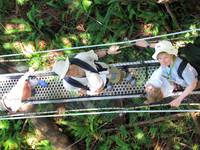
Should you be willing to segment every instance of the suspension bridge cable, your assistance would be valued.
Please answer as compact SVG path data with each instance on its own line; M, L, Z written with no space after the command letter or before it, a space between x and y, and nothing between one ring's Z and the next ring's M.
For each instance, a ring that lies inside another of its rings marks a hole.
M29 59L10 59L8 60L0 59L0 63L9 62L26 62L31 60Z
M21 116L11 117L7 116L3 118L2 116L0 119L1 120L6 120L23 119L38 118L55 117L60 117L75 116L79 116L92 115L96 115L111 114L115 114L132 113L167 113L171 112L169 113L187 112L200 112L200 110L198 109L182 110L177 110L173 109L175 110L117 110L111 111L97 112L93 111L95 112L87 112L75 113L59 114L53 114L41 115L37 115Z
M127 107L114 107L96 108L77 109L71 110L66 110L65 113L61 114L58 114L58 111L52 111L38 112L34 112L11 114L4 115L0 116L0 120L7 120L20 119L35 118L54 117L76 116L89 115L93 115L110 114L131 113L136 113L140 112L145 113L155 113L160 112L158 113L169 112L200 112L200 110L192 109L185 110L183 109L176 110L178 109L164 110L137 110L135 109L148 108L164 106L169 106L169 104L154 104L152 105L147 105L125 108ZM199 106L200 104L198 103L182 103L181 106Z
M32 59L27 58L24 58L20 59L0 59L0 63L14 62L27 62L31 60ZM130 47L134 45L135 44L130 44L128 45L122 46L118 49L122 49ZM176 40L185 39L183 38L179 38L181 37L177 38L179 37L175 38L172 38L170 39L171 41ZM194 36L189 36L192 37L196 37ZM154 42L153 40L152 42Z
M69 48L65 48L49 50L37 51L30 53L31 54L38 54L50 52L55 52L69 50L77 50L90 48L103 47L114 45L130 44L141 40L148 40L164 37L176 35L181 34L187 33L189 32L200 31L200 28L196 28L198 29L193 29L182 31L170 33L156 36L143 38L133 40L129 40L125 41L117 42L102 44L90 45L85 46L81 46ZM0 58L6 57L10 57L23 55L23 53L14 53L16 54L0 55Z
M4 62L2 63L13 62L26 62L32 60L30 59L26 58L28 59L23 58L21 59L0 59L0 63ZM130 45L122 46L118 49L122 49L130 47L134 45L135 44L128 44ZM178 37L176 38L171 38L170 41L178 40L182 39L182 40L186 38L182 38ZM153 43L156 41L151 40L152 43L153 41ZM192 37L197 37L195 36L189 36Z
M26 104L44 104L53 103L51 104L61 103L78 102L96 101L101 101L102 99L105 100L111 100L120 99L125 98L123 99L134 98L140 98L145 96L141 93L142 94L138 94L122 95L117 95L113 96L115 95L110 96L109 94L109 96L105 95L101 96L96 96L80 97L74 97L63 99L52 99L44 100L46 99L42 100L43 99L37 100L27 100L23 102ZM191 95L192 94L200 94L200 91L192 91ZM178 96L183 92L177 92L172 95L174 96Z

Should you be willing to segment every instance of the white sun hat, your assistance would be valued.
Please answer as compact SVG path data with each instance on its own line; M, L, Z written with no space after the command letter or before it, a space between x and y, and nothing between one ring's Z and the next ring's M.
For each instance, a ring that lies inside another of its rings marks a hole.
M164 40L163 41L159 41L155 46L155 51L152 57L153 59L157 60L157 58L158 54L162 52L167 52L165 53L171 54L177 56L178 52L178 50L174 47L170 41Z
M52 71L56 73L60 78L60 80L64 78L69 68L70 63L68 58L67 56L66 60L57 60L54 64Z

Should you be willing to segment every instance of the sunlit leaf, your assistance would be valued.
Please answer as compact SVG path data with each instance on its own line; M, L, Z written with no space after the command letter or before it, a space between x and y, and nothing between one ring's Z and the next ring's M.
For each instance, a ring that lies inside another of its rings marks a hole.
M140 131L141 132L137 132L135 136L138 140L142 140L144 137L144 133Z
M85 11L89 11L88 10L92 3L92 1L88 0L82 0L82 4Z
M9 122L7 120L4 120L0 121L0 129L3 130L10 128L9 127Z
M17 2L17 4L22 5L23 5L30 0L16 0Z
M7 43L4 43L3 46L4 49L13 49L14 48L13 43L9 43L11 42Z
M192 150L199 150L199 144L195 144L192 146Z
M40 141L36 146L36 149L45 150L54 150L52 146L51 145L48 140L44 140Z
M6 140L3 145L4 145L5 149L5 150L18 149L19 145L18 147L18 144L14 139L10 138Z

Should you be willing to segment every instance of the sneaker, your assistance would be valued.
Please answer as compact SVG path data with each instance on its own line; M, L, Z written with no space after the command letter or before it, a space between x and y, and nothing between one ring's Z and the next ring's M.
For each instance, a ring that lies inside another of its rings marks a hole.
M108 90L112 90L113 88L113 86L109 81L106 86L107 91Z
M125 78L126 82L127 81L132 85L130 86L135 86L136 82L135 78L130 72Z
M34 87L32 90L31 88L31 96L35 96L36 95L36 91Z
M38 85L42 87L48 87L48 83L46 81L42 80L38 80Z
M38 80L36 76L32 75L30 75L29 77L28 75L28 80L30 84L33 88L36 86L44 87L48 87L48 83L46 81L42 80Z

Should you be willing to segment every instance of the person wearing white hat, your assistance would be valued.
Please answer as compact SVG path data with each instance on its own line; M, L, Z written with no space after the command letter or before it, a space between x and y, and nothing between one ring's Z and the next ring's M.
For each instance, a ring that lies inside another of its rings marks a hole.
M111 84L120 82L124 79L122 78L128 77L129 82L133 83L133 78L131 78L129 74L128 76L125 71L120 70L115 67L110 67L110 66L106 64L101 62L97 62L99 58L103 57L109 54L116 54L120 53L119 48L119 46L111 46L108 50L104 51L98 51L94 52L92 49L91 51L78 53L75 57L70 60L67 58L64 60L59 60L54 63L52 71L56 73L63 82L63 86L69 91L76 91L80 96L87 95L97 95L102 93L105 88L108 84L108 79Z
M147 46L153 47L155 48L155 52L152 56L152 58L159 61L160 65L160 66L152 75L148 82L151 83L152 87L155 88L161 88L161 91L164 93L163 96L164 97L170 96L173 90L172 90L174 85L177 84L185 88L181 95L179 96L171 102L170 101L170 105L174 107L178 107L186 96L187 96L197 87L198 79L198 74L194 67L192 67L188 62L186 65L182 73L182 79L178 73L180 66L183 61L179 56L178 58L178 50L174 47L170 41L164 40L155 44L147 45L149 44L145 41L140 41L135 44L138 46L144 47ZM146 91L148 92L148 86L145 87ZM156 78L156 81L151 79ZM160 81L159 85L156 83ZM165 90L168 89L167 91Z
M7 111L11 113L13 113L19 111L28 111L27 109L31 108L29 104L24 104L23 101L27 100L32 96L34 89L37 85L42 85L40 86L46 87L47 85L47 83L42 80L37 80L35 76L34 77L32 72L26 72L18 81L16 85L7 93L4 94L0 101L0 111Z

